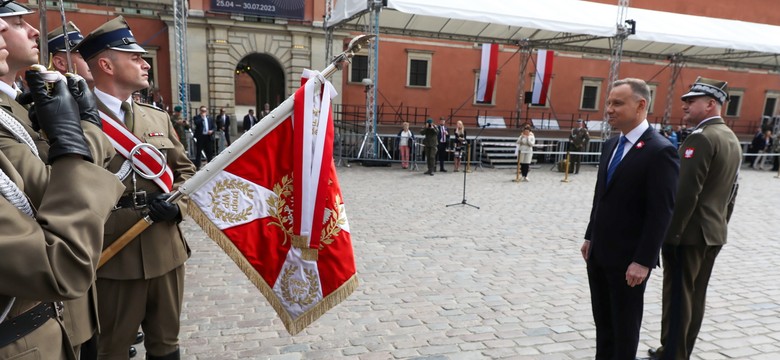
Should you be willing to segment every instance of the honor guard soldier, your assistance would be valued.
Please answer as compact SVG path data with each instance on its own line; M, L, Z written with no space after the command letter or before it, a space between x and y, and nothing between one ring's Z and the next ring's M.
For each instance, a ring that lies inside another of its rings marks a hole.
M579 119L577 122L577 128L573 128L569 137L569 150L572 152L580 152L587 151L587 149L590 138L588 130L583 120ZM580 168L582 155L578 154L573 154L570 156L573 167L568 170L571 172L578 174Z
M94 96L88 86L93 83L92 76L86 63L77 51L67 54L66 41L71 50L83 39L83 35L73 22L69 21L66 25L67 34L63 34L63 26L58 26L47 34L48 46L52 67L61 73L74 72L84 79L75 90L86 93L85 99L91 100L93 125L83 125L88 136L101 138L103 147L99 151L97 146L91 146L93 156L101 160L97 165L107 166L111 158L115 155L115 151L102 131L94 100ZM64 321L71 343L74 347L74 353L83 360L97 359L97 335L98 325L97 302L97 293L95 287L91 287L86 296L64 303ZM74 68L68 69L68 54ZM91 145L96 142L87 140ZM97 154L102 151L102 155Z
M115 176L101 167L91 163L92 156L81 127L79 106L68 90L68 85L62 80L47 85L39 71L27 71L26 78L35 107L37 124L47 135L50 145L47 156L48 166L38 157L36 148L29 135L5 109L0 109L0 132L5 139L10 134L18 139L20 145L27 147L27 151L6 151L5 146L0 151L0 254L6 254L0 264L0 344L0 358L73 359L75 355L62 324L62 300L72 299L84 296L92 283L99 258L104 230L104 224L124 188ZM15 166L24 162L28 168L37 167L44 176L28 179ZM0 61L0 76L6 75L9 68L3 57ZM0 17L0 32L5 33L9 28L4 19ZM41 193L34 203L27 192L31 190ZM4 40L0 37L0 47L6 48Z
M1 32L9 51L6 60L9 70L0 77L0 106L11 112L19 121L34 141L43 160L47 159L46 152L48 148L48 144L41 134L34 130L31 122L28 117L28 109L17 101L17 97L22 91L15 82L17 73L38 62L39 54L37 44L39 33L35 28L25 21L25 16L34 13L30 8L15 2L8 2L0 7L0 18L13 25Z
M174 190L195 173L195 167L187 157L166 113L154 107L132 101L133 92L149 87L148 74L150 66L142 57L146 52L136 41L125 19L120 16L102 25L87 35L75 48L87 62L95 82L95 94L106 134L114 139L117 146L127 146L119 149L109 165L109 171L118 173L127 188L105 226L104 248L110 245L147 214L154 222L115 256L97 271L97 281L100 334L98 349L100 359L128 359L127 350L136 337L139 326L144 329L147 359L179 359L178 335L183 293L184 263L191 253L178 226L186 205L184 201L173 203L166 202L170 191ZM138 144L149 144L160 151L167 166L159 172L140 174L135 172L145 168L161 168L161 164L142 160L144 166L133 168L128 165L126 155Z

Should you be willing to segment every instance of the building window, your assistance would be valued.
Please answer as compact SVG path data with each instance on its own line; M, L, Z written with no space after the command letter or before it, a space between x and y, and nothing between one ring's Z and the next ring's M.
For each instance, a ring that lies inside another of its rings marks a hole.
M430 79L432 52L414 51L407 50L408 54L407 79L407 86L414 87L430 87Z
M780 98L780 93L773 91L768 91L766 95L765 100L764 109L762 115L772 117L775 115L778 101Z
M580 110L598 110L599 106L598 105L600 94L600 89L602 81L601 79L583 79L582 88L582 92Z
M648 104L648 114L652 114L653 112L657 90L657 85L655 84L648 84L648 86L650 90L650 98Z
M727 103L726 109L725 116L733 117L737 117L740 115L741 107L741 100L744 95L744 91L738 91L730 89L729 92L729 99Z
M349 81L355 83L360 83L363 79L370 78L369 74L368 63L368 56L364 55L355 55L352 59L350 67L350 77Z

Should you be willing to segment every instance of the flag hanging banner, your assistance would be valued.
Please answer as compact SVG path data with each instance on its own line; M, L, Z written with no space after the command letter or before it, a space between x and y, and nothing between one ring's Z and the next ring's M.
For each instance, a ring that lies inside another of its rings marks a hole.
M210 180L190 195L190 214L209 236L219 244L267 299L279 316L290 334L298 333L353 292L358 283L349 227L332 153L334 134L331 99L337 95L333 85L322 77L322 87L314 81L306 82L306 78L321 75L312 71L304 75L303 85L294 93L293 113L256 142L247 142L249 148L237 149L242 153Z
M546 105L548 91L549 89L552 72L554 52L550 50L538 50L536 66L536 74L533 87L532 102L533 105L539 105L543 106Z
M492 103L496 77L497 73L498 51L498 44L483 43L482 50L480 72L477 89L477 102L484 103Z

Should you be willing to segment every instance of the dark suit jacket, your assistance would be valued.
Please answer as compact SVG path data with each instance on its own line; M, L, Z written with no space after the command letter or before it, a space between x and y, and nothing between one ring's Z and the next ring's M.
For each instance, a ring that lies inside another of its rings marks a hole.
M192 125L194 128L194 135L198 138L208 137L212 137L214 135L203 135L203 123L201 115L197 115L192 118ZM217 130L215 121L211 116L207 116L209 130L215 131Z
M254 123L248 114L244 116L243 121L243 131L247 131L258 121L256 116L253 115L255 122L254 120Z
M216 124L218 128L223 128L225 132L229 132L230 120L230 116L226 114L224 116L224 120L222 119L222 115L217 115L217 124Z
M624 270L632 261L652 269L658 264L659 251L671 219L677 185L679 170L679 158L675 148L667 140L651 127L644 132L618 165L610 183L606 184L607 171L611 156L617 145L619 137L614 137L605 142L602 151L590 220L584 239L591 241L589 262L596 261L600 266Z

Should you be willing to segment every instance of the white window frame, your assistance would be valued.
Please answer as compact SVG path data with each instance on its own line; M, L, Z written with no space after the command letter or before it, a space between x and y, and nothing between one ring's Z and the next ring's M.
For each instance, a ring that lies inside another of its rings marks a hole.
M657 84L652 84L648 83L648 86L650 90L650 98L648 104L648 114L653 114L654 112L654 107L656 102L657 92Z
M498 85L500 74L501 73L497 72L496 77L494 84L493 95L490 103L483 103L477 102L478 89L479 75L479 71L475 71L474 78L474 93L472 101L472 105L479 106L496 106L497 93L499 88Z
M406 79L406 86L412 88L431 88L431 81L432 59L433 51L415 50L407 49L407 56ZM420 60L427 61L426 80L426 85L410 85L411 63L412 60Z
M545 105L536 105L529 102L529 108L540 109L546 109L550 107L551 100L552 88L554 84L553 80L556 76L551 76L550 83L548 87L547 97L547 101ZM529 74L530 79L530 83L532 84L531 90L528 91L531 93L531 99L533 95L533 86L535 77L535 73L533 72Z
M601 88L603 79L597 78L582 78L581 94L579 104L579 110L584 111L599 111L599 107L601 92ZM596 96L594 104L595 108L584 108L583 105L586 85L588 87L596 87Z
M728 108L731 102L731 97L726 104L726 108L724 109L723 113L725 117L739 117L741 113L741 109L744 102L744 89L729 89L728 91L730 96L739 96L739 101L737 104L736 114L728 114Z
M371 78L371 71L368 56L367 54L357 54L354 56L361 56L366 58L367 66L367 78ZM350 67L349 72L349 83L357 84L361 84L363 79L353 79L352 70Z
M768 115L768 116L772 117L776 115L777 113L777 109L780 102L780 92L778 91L771 90L767 90L765 96L764 102L762 108L762 116L767 116L763 113L766 108L767 103L768 99L773 98L775 99L775 105L773 111L772 109L772 114Z

